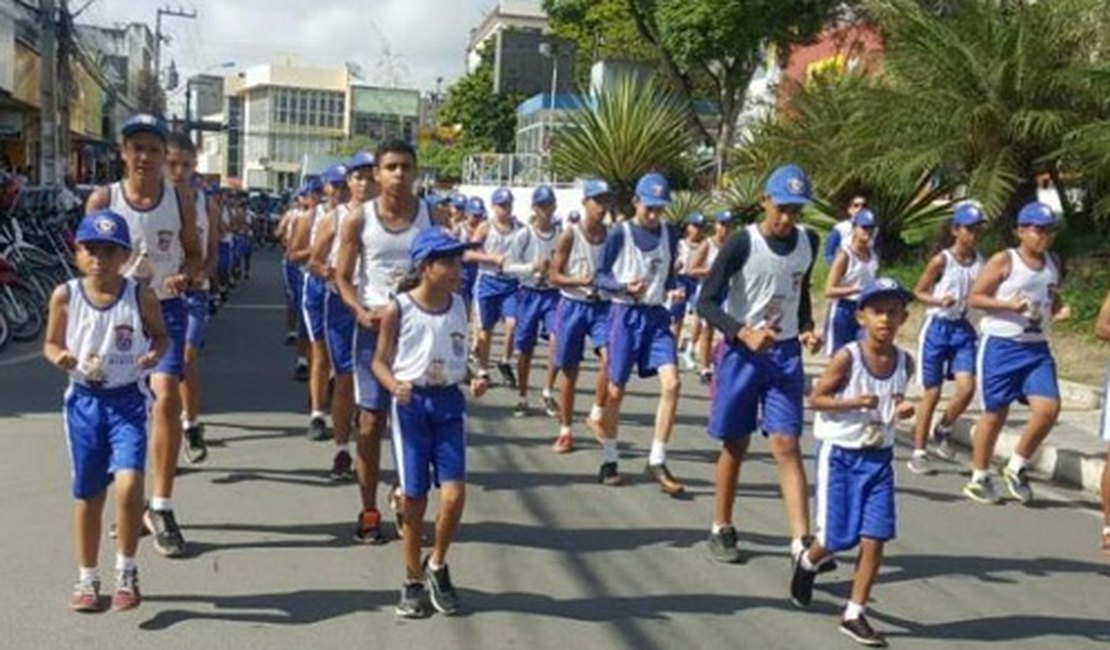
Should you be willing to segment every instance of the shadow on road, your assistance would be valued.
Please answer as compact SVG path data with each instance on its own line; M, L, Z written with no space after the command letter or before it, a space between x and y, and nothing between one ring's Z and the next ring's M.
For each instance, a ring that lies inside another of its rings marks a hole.
M156 595L144 596L144 600L152 602L207 605L218 610L243 610L210 612L173 609L159 612L139 625L139 629L151 631L163 630L178 624L193 621L220 621L253 624L292 625L308 625L355 613L377 611L393 604L398 596L396 590L301 590L296 592L230 596L183 595Z

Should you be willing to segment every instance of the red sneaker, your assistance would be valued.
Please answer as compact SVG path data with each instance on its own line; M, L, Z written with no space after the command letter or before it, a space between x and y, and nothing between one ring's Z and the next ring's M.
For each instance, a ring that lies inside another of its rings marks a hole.
M138 579L138 573L137 569L131 569L118 572L117 579L117 589L113 596L111 605L113 610L120 611L133 609L139 606L142 600Z
M103 610L100 593L100 584L99 580L92 580L90 581L82 581L75 585L69 604L71 610L80 613L95 613Z
M568 433L558 435L552 447L554 453L563 454L571 452L574 448L572 435Z

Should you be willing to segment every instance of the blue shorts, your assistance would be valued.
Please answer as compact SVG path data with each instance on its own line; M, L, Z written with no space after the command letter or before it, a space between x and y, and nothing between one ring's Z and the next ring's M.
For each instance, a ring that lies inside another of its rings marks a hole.
M72 469L72 494L75 499L90 499L100 494L110 485L116 472L128 470L144 473L147 447L148 396L135 384L104 390L94 390L78 384L71 384L65 395L63 415Z
M857 305L856 300L839 299L835 301L835 306L830 305L831 311L826 317L825 346L825 353L830 357L846 344L858 339L860 335L860 327L856 319Z
M375 354L378 338L377 333L357 325L356 322L353 335L355 400L359 407L366 410L382 411L388 407L392 396L378 381L372 370L372 362Z
M594 301L590 302L562 297L556 310L555 329L557 331L555 364L557 368L578 368L584 356L586 338L589 337L595 350L606 348L609 331L609 315L611 303L603 301Z
M929 317L921 331L917 353L919 382L923 388L932 388L941 386L946 378L951 379L957 374L975 374L977 343L977 333L967 319L954 320L935 317Z
M331 368L334 374L351 374L353 370L353 335L356 321L354 316L337 292L327 290L324 309L325 335Z
M393 447L401 490L407 498L424 498L433 484L439 485L445 482L464 482L466 477L465 397L457 386L442 387L414 387L411 403L403 406L392 400L392 415L391 422Z
M815 525L819 543L830 552L838 552L855 548L863 537L886 542L896 537L895 480L893 465L893 448L865 449L847 449L828 443L821 443L818 453L816 488L816 512Z
M324 340L324 305L326 298L327 288L324 280L309 273L305 273L301 307L306 333L311 342L320 342Z
M463 263L463 270L462 279L459 293L461 294L467 307L468 312L473 301L478 275L476 263Z
M236 235L234 240L235 250L238 256L242 258L250 257L253 251L253 246L250 238L244 235Z
M715 380L708 429L709 436L718 440L731 440L751 435L760 423L765 435L774 434L800 436L802 432L805 383L801 346L796 338L775 343L765 354L756 354L739 342L723 342L717 347Z
M179 379L184 378L184 350L188 325L188 308L184 297L176 297L160 301L163 318L169 337L169 344L165 353L151 372L155 374L172 375Z
M483 330L492 330L500 320L516 319L518 310L518 288L512 284L510 289L497 293L492 293L488 291L489 278L481 276L478 280L478 289L477 296L480 325Z
M219 274L224 275L230 271L232 265L233 247L232 242L228 241L220 241L218 244L218 261L217 268Z
M676 345L671 326L669 313L663 306L646 306L615 303L610 308L609 351L609 381L615 385L623 387L630 379L633 366L637 366L639 376L643 378L655 376L662 367L676 364Z
M555 314L559 299L559 294L557 290L539 290L528 288L522 288L518 294L517 303L517 327L515 331L514 344L516 350L528 354L532 352L536 346L538 337L542 334L546 337L555 332Z
M298 296L303 285L303 281L301 272L297 267L286 259L282 257L281 266L281 270L287 305L291 308L299 308L300 301Z
M186 345L199 349L204 346L204 337L209 315L209 292L204 290L186 292L185 298L188 314L185 341Z
M983 411L994 412L1007 408L1016 400L1033 396L1056 400L1060 400L1055 362L1047 342L1023 342L989 335L984 337L979 351L978 366L979 389Z
M688 306L696 300L696 293L698 286L698 282L697 278L685 275L676 275L675 277L678 284L677 288L683 289L685 293L685 297L680 301L672 302L670 309L670 313L673 320L678 321L682 320L688 312Z

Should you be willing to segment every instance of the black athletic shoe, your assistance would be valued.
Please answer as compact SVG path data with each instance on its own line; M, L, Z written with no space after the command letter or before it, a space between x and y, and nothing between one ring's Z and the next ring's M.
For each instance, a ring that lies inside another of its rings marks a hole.
M307 364L302 364L298 363L295 367L294 373L294 377L295 381L302 382L306 382L309 377L309 369Z
M497 367L502 377L503 384L511 388L516 388L517 384L517 380L511 364L507 362L500 362Z
M842 619L839 629L843 633L862 645L873 647L886 647L887 643L884 637L873 629L865 617L862 615L858 618L849 620L847 619Z
M615 462L605 462L599 467L598 482L610 486L619 486L623 484L623 480L618 470L618 464Z
M426 592L424 583L420 582L407 582L402 586L400 599L395 609L396 615L403 618L410 618L415 619L427 617L429 613L426 603Z
M350 480L353 476L353 461L348 451L342 449L334 455L332 467L329 472L329 478L335 482Z
M707 542L712 558L718 562L730 564L735 564L741 562L741 555L738 545L738 537L736 529L731 526L720 528L720 531L715 533L711 532Z
M794 569L790 588L791 594L791 600L797 607L808 607L812 600L814 583L817 575L817 570L808 570L803 567L801 560L804 553L798 555L794 562Z
M832 555L827 555L825 559L817 566L817 574L819 575L835 571L838 567L838 563ZM807 549L817 540L813 535L808 535L803 538L804 547ZM797 557L793 557L791 562L796 561Z
M331 435L328 431L325 418L321 416L317 416L310 419L310 422L306 432L308 439L312 441L323 441L331 439Z
M202 427L198 425L184 429L184 433L186 444L184 452L186 461L190 464L197 464L203 462L207 456L207 448Z
M156 551L166 557L174 558L184 556L186 551L186 543L184 539L173 510L158 510L148 509L144 515L144 524L154 533L153 545Z
M446 615L456 615L459 610L459 602L457 593L452 583L448 567L446 565L436 570L432 570L429 565L430 558L425 558L424 565L426 590L428 594L432 605L437 611Z

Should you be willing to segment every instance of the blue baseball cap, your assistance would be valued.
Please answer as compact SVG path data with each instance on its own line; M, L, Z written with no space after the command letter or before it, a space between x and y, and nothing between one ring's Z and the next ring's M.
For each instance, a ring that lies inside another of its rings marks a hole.
M532 205L543 205L554 204L556 201L556 197L553 189L548 185L540 185L532 192Z
M806 205L812 203L812 190L810 182L804 171L797 164L788 164L776 168L768 178L765 185L765 194L777 205Z
M424 230L417 235L410 244L410 256L414 264L432 259L461 256L464 251L478 247L479 243L471 242L464 242L447 233L444 229L436 227Z
M665 207L671 203L671 192L669 183L665 176L659 173L648 173L641 177L636 186L635 194L638 200L648 207Z
M102 209L82 217L75 234L76 243L88 243L101 242L114 244L128 250L132 248L129 230L126 220L119 214L109 209Z
M157 136L163 140L167 139L169 135L169 130L165 122L161 119L153 115L144 113L140 113L132 116L125 121L121 129L121 133L123 137L129 137L136 134L144 132L151 133Z
M217 195L217 196L222 194L222 189L218 183L210 183L205 189L205 193L211 195Z
M606 181L599 179L588 179L583 185L583 199L590 199L602 196L612 195L612 189Z
M346 172L349 173L356 169L375 166L375 157L373 153L361 151L354 154L346 164Z
M324 178L328 184L336 185L345 184L347 169L342 163L328 168L324 173Z
M1055 216L1051 208L1047 204L1035 201L1027 204L1019 211L1017 222L1018 226L1038 226L1045 227L1054 226L1056 222Z
M983 222L985 219L982 209L975 203L970 201L966 201L961 203L955 208L952 219L952 224L958 226L972 226Z
M875 216L870 210L863 208L856 212L851 221L852 226L858 227L869 228L875 227L877 222Z
M715 218L716 223L721 224L728 224L733 220L734 216L731 211L726 210L718 213Z
M315 175L305 177L301 190L302 195L305 195L313 193L323 193L323 184L320 177Z
M864 284L859 295L857 309L862 310L868 302L879 298L892 297L900 299L906 303L914 301L913 294L902 287L897 280L887 277L873 278Z
M452 207L459 210L466 210L467 204L467 197L460 192L453 192L449 197L449 202Z
M513 203L514 199L512 192L507 188L502 187L494 191L491 197L491 204L496 205L504 205Z
M472 197L466 201L465 212L469 215L480 216L484 218L486 215L486 208L483 201L480 197Z
M692 225L700 227L705 223L705 219L704 215L699 212L694 212L687 216L685 221L686 225Z
M567 221L571 223L576 223L580 221L581 217L580 211L573 210L568 213L567 217Z

